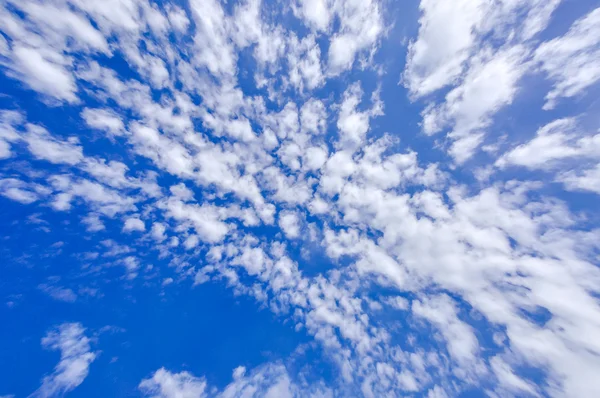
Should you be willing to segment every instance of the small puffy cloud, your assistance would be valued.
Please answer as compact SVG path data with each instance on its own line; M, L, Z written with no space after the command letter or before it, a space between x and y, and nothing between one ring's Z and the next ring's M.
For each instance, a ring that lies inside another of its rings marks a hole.
M35 192L31 190L27 184L20 180L12 178L6 178L4 179L0 179L0 194L4 196L9 199L19 202L23 204L31 204L39 199L39 195Z
M184 247L188 250L190 250L194 248L199 245L200 240L198 236L196 235L190 235L190 236L186 238L186 239L183 243Z
M178 200L168 200L165 206L168 216L181 223L191 224L196 232L198 237L204 241L214 243L223 240L229 232L230 226L221 220L225 215L220 207L209 205L186 204Z
M122 230L127 233L135 231L144 232L145 230L145 224L141 219L133 217L126 219Z
M156 240L158 242L163 242L166 238L165 234L166 228L165 224L158 222L156 222L152 224L151 234L152 238Z
M344 93L337 123L339 134L338 146L343 149L349 148L353 150L362 144L370 127L370 118L382 114L381 104L376 97L372 98L375 100L372 109L365 111L360 111L358 107L362 101L363 91L359 83L357 82L348 87ZM377 93L378 92L374 92L374 97Z
M298 238L300 234L301 226L301 221L297 213L288 211L282 211L279 215L279 225L282 230L286 236L291 239Z
M84 157L82 151L82 147L78 145L78 141L74 137L66 141L57 138L50 135L47 130L39 126L29 124L28 127L28 133L24 138L28 145L30 151L36 158L48 161L52 163L74 165L82 161Z
M293 8L294 14L298 17L304 20L307 25L317 30L323 31L327 31L330 23L332 10L330 8L330 2L326 0L300 0L294 3Z
M181 183L178 184L171 187L170 188L170 192L175 196L183 201L187 201L192 200L194 196L192 191L187 188L185 184Z
M322 147L309 147L304 155L304 159L303 163L304 167L308 170L318 170L324 165L328 158L328 154L327 150Z
M319 197L316 197L310 202L308 207L311 213L312 214L316 214L316 215L325 213L329 210L330 204L325 200Z
M105 230L105 226L100 217L98 214L90 214L88 215L82 219L82 223L86 225L86 230L89 232L96 232L100 231Z
M122 135L125 129L124 124L119 116L111 110L105 109L100 109L86 108L82 111L81 116L90 127L106 132L111 135Z
M327 111L323 102L314 98L312 98L303 104L300 110L300 122L302 131L310 134L317 135L325 133L325 131L327 124Z
M139 261L136 257L132 256L126 256L122 261L123 264L128 272L131 274L135 273L135 272L139 267Z
M139 389L147 396L155 398L201 398L207 396L207 384L204 379L196 378L188 372L172 373L163 368L161 368L154 373L151 378L143 380L139 385Z

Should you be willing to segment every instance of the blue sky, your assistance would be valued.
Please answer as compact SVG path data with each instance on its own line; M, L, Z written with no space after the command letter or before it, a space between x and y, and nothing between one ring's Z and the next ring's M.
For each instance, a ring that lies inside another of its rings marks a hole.
M0 397L147 397L170 398L229 397L600 397L600 237L598 203L600 192L600 8L589 0L431 0L396 2L372 0L296 0L292 1L144 0L5 0L0 3L0 307Z

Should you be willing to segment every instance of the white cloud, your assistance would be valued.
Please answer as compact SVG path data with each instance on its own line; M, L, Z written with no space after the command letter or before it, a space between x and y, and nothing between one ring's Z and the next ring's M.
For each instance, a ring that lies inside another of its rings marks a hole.
M4 179L0 179L0 194L12 200L25 204L29 204L34 202L38 200L39 198L38 194L30 190L30 187L25 183L23 181L12 178L6 178Z
M384 32L384 23L379 1L373 0L365 0L361 1L349 0L333 2L335 11L340 21L340 25L339 29L332 37L330 41L328 56L328 68L330 74L336 75L346 70L351 69L357 56L361 51L370 50L374 50L381 36Z
M314 36L308 36L299 41L294 35L289 43L288 62L290 66L290 82L302 93L305 87L310 90L320 86L325 81L321 69L320 57L321 53L320 48L316 42Z
M383 114L382 105L375 99L372 109L365 111L359 111L357 108L362 100L363 92L358 82L348 87L344 94L337 123L339 135L338 147L345 149L354 149L362 144L369 129L370 118Z
M300 219L297 213L288 211L282 211L279 215L279 225L285 234L287 238L292 239L298 238L300 234L301 225L300 224Z
M25 204L29 204L34 202L38 200L38 196L33 193L29 191L23 190L19 188L12 187L2 191L2 195L12 200Z
M460 0L452 2L425 0L420 3L421 15L419 32L416 40L411 41L402 81L415 99L438 92L450 85L451 90L441 102L433 98L422 114L423 118L422 129L428 135L448 130L449 145L448 152L457 164L462 164L471 158L486 139L486 135L496 113L513 102L521 78L537 62L531 59L536 36L546 28L553 13L561 0L544 1L534 0L525 2L509 1L496 3Z
M327 126L327 111L323 102L314 98L312 98L303 104L300 111L300 120L302 132L303 132L315 135L324 134Z
M419 21L420 26L417 40L410 44L406 67L403 78L404 83L414 96L422 96L437 90L449 84L455 83L464 70L466 62L470 56L477 38L477 33L482 23L488 6L483 0L460 0L452 2L441 0L420 1L421 17Z
M201 398L207 396L206 389L207 384L205 380L194 377L189 373L184 371L179 373L174 374L162 368L154 373L151 378L143 380L139 385L140 390L147 396L155 398Z
M177 176L191 176L193 171L194 167L191 155L185 147L176 141L172 140L161 134L154 128L139 124L135 124L130 128L133 133L132 140L136 148L136 152L141 155L153 160L159 167L164 168L170 173Z
M53 42L55 49L59 43L66 49L76 48L86 51L98 51L110 56L109 46L106 39L99 31L92 26L87 18L80 13L66 7L60 7L58 4L38 3L26 0L17 2L9 1L16 4L20 9L26 13L29 20L34 21L43 35L49 36L49 41ZM75 39L70 42L66 40L68 38Z
M88 215L82 219L82 222L88 227L86 228L88 232L97 232L106 229L101 219L100 221L100 216L97 214L90 214Z
M139 385L140 390L147 396L155 398L201 398L209 396L219 398L248 397L287 398L304 396L325 397L331 396L324 389L317 385L297 385L292 382L284 366L277 363L268 363L255 369L248 375L244 367L239 367L234 370L232 382L220 390L208 387L205 377L198 378L185 371L173 373L163 368L156 371L151 378L145 379Z
M75 292L71 289L67 288L45 284L40 284L38 287L40 290L47 294L54 299L58 301L62 301L72 303L77 300L77 296Z
M535 387L522 379L514 373L511 367L499 357L498 356L491 358L490 363L492 368L496 376L499 380L502 386L503 386L510 391L517 393L518 392L524 392L534 396L538 395Z
M535 60L540 64L542 69L554 83L553 89L547 94L544 109L553 109L560 98L567 98L577 96L600 79L600 45L597 39L600 34L600 8L597 8L575 22L564 36L543 43L536 49Z
M431 389L429 391L427 395L427 398L448 398L448 396L444 390L444 389L436 385Z
M38 50L23 46L17 46L13 49L13 53L15 64L15 75L21 79L34 90L61 100L72 102L77 101L77 89L75 81L72 75L64 66L69 60L59 58L59 62L53 62L47 58Z
M449 151L450 155L460 164L469 159L482 141L484 130L490 125L493 116L498 110L512 102L517 90L517 84L526 70L526 65L524 61L526 53L523 47L517 46L495 52L490 49L483 49L477 55L473 57L463 80L460 84L446 95L444 103L436 107L427 109L424 114L423 129L426 134L433 134L443 130L448 124L451 130L448 136L453 142Z
M308 207L312 215L319 214L323 214L327 212L329 208L329 203L325 200L319 197L316 197L310 202Z
M327 31L332 17L330 7L331 2L327 0L301 0L293 3L293 8L294 14L305 21L311 27L317 30L323 31Z
M138 218L132 217L125 219L124 225L122 231L128 233L134 231L144 232L145 230L145 223L141 220Z
M79 180L73 181L66 175L50 177L50 183L56 191L61 192L55 196L56 201L53 204L57 210L68 210L71 205L71 201L75 198L80 198L91 207L94 211L111 217L118 213L122 213L136 209L134 204L136 200L131 197L127 197L123 195L118 191L108 188L103 185L87 180Z
M311 188L306 180L298 180L292 176L287 176L279 169L275 167L269 167L262 172L263 181L266 189L274 192L273 197L278 201L290 204L300 204L305 203L311 198Z
M85 108L81 114L82 117L89 126L96 129L102 130L112 135L122 135L124 132L124 124L118 115L112 111L107 109L97 109Z
M394 297L388 297L384 300L381 300L385 302L385 303L393 308L400 310L408 310L410 307L409 301L405 298L400 296L396 296Z
M471 327L458 318L455 305L448 296L438 296L424 299L420 301L414 301L412 305L413 313L418 316L427 319L438 327L440 332L445 338L448 345L448 349L453 359L461 363L472 362L476 360L479 347L478 341Z
M133 256L127 256L120 261L123 266L124 266L126 273L127 279L133 279L137 276L137 272L140 266L139 261L139 259Z
M10 145L6 141L2 140L0 140L0 159L4 159L8 158L12 156L12 153L10 149Z
M557 180L563 183L568 190L573 191L588 191L600 194L600 163L594 167L580 172L574 171L569 171L561 173L557 176Z
M324 174L320 181L321 187L324 193L331 195L335 194L341 190L346 180L346 178L354 173L356 166L350 153L346 151L338 151L330 156L325 166Z
M335 73L339 73L345 69L349 69L354 61L357 50L356 43L351 36L345 35L337 35L332 41L329 48L329 68Z
M264 272L268 268L272 267L273 263L263 249L259 247L254 247L246 246L241 249L241 253L231 261L232 264L241 266L251 275L258 275Z
M170 6L168 12L168 18L172 26L177 30L181 32L185 32L188 29L190 22L184 10L176 6Z
M532 140L513 149L499 158L496 162L496 166L505 167L510 165L521 166L533 169L542 169L555 167L562 160L577 158L579 160L587 158L600 158L600 134L592 136L585 136L577 131L576 121L572 119L559 119L540 128Z
M185 184L181 183L178 184L170 187L170 192L175 196L183 201L189 201L193 199L194 195L192 191L187 188Z
M322 147L309 147L306 151L303 162L304 168L308 170L318 170L324 165L328 158L328 153L326 149Z
M77 323L64 323L48 333L42 340L42 345L46 348L52 350L59 350L61 354L60 362L55 367L54 372L42 379L42 386L30 396L37 397L52 397L62 395L71 391L81 384L88 375L90 365L96 358L96 353L91 351L91 340L85 336L85 330L81 324Z
M195 204L187 204L175 199L169 199L164 205L167 215L182 223L190 223L202 240L213 243L221 241L228 233L231 226L221 221L223 214L219 212L219 207L208 205L199 206Z
M545 29L550 21L552 15L563 0L534 0L525 5L530 7L529 8L526 18L522 27L522 37L526 40L534 37Z
M555 181L563 183L566 189L572 191L586 191L600 193L598 186L600 175L598 171L600 167L597 162L600 158L600 134L591 135L583 133L574 119L558 119L540 128L533 139L514 148L501 156L495 163L497 167L504 168L511 166L519 166L534 170L555 171Z
M75 165L83 160L82 147L78 145L78 141L74 136L67 141L60 140L52 136L43 127L32 125L27 125L28 131L24 138L28 145L29 150L36 158L48 161L52 163L62 163L71 165Z
M184 246L187 250L190 250L196 247L199 243L199 237L196 235L189 235L191 236L187 237L183 244Z
M450 2L439 0L424 0L420 2L420 13L418 39L410 41L406 66L401 81L409 90L413 97L417 98L430 94L447 86L458 84L463 77L464 72L471 67L467 64L472 62L472 58L484 48L493 43L495 47L510 47L516 44L525 44L546 28L552 14L562 0L505 1L492 3L481 0L457 0Z
M227 31L227 25L224 12L220 3L213 0L204 1L190 0L190 6L194 20L196 24L196 33L194 40L196 51L193 62L198 66L205 67L215 76L226 76L233 75L236 70L236 55L234 54L232 45L228 42Z
M156 240L158 242L163 242L166 238L165 234L166 228L165 224L158 222L156 222L152 224L151 234L152 238Z

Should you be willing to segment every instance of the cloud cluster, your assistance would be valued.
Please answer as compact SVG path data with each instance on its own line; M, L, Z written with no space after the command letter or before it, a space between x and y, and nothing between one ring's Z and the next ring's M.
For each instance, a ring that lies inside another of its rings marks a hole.
M429 135L444 132L449 142L448 153L457 164L462 164L474 156L485 142L496 114L514 102L524 76L542 72L555 82L547 96L544 109L551 109L559 98L576 96L599 79L595 68L598 58L598 44L596 37L598 10L594 10L574 23L564 36L540 43L538 38L547 26L560 1L530 1L522 2L503 1L497 4L481 1L422 1L419 34L409 45L408 61L401 79L414 98L425 98L429 104L422 114L422 130Z
M233 370L232 382L220 390L214 387L208 387L206 380L202 378L198 378L185 371L173 373L163 368L156 371L151 378L145 379L139 385L140 390L147 396L158 398L203 398L208 397L223 398L246 397L289 398L306 396L323 397L331 396L331 392L325 387L318 385L312 386L295 384L290 378L284 366L279 363L269 363L253 370L250 374L246 374L246 368L241 366Z

